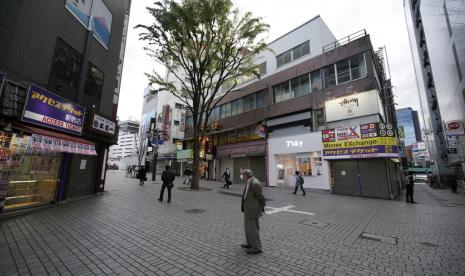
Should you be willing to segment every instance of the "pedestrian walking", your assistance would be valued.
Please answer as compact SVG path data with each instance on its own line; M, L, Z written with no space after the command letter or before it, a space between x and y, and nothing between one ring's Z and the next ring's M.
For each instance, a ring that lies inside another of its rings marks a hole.
M161 202L163 201L164 192L165 188L168 189L168 198L167 202L170 203L171 201L171 190L174 186L173 180L174 181L175 180L175 176L174 172L170 170L170 166L168 165L166 165L161 177L163 183L162 186L160 193L160 196L158 200Z
M229 189L229 186L233 183L230 180L231 175L229 169L230 168L226 168L222 176L222 177L225 181L225 183L223 187L224 188Z
M192 170L190 168L186 168L186 170L184 172L184 179L183 184L188 185L190 185L191 181Z
M133 165L131 170L132 174L131 172L131 178L135 178L137 175L136 165Z
M296 171L295 174L296 178L295 183L295 189L293 193L294 194L296 194L299 187L300 187L305 197L306 193L303 187L304 181L303 177L302 176L299 171Z
M260 237L259 218L263 215L265 204L265 199L262 191L262 187L260 182L257 178L253 176L253 172L249 169L244 169L242 177L246 184L242 195L241 210L244 214L244 225L246 242L240 246L247 249L247 254L257 254L262 253L262 247Z
M414 179L413 174L414 173L410 172L409 173L405 179L406 181L406 202L412 203L416 204L417 203L413 200L414 184Z
M127 176L130 175L131 171L131 167L132 166L128 165L126 171L125 177L129 177Z
M146 175L146 170L144 166L141 166L138 171L137 174L136 178L140 180L140 185L144 185L144 182L147 180Z

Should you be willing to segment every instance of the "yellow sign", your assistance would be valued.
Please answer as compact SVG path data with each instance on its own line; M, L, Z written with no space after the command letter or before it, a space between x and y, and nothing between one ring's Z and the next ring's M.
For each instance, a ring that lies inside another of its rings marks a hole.
M394 137L375 137L373 138L357 139L344 141L330 142L325 142L323 143L324 149L335 149L354 148L372 146L397 146L397 139Z

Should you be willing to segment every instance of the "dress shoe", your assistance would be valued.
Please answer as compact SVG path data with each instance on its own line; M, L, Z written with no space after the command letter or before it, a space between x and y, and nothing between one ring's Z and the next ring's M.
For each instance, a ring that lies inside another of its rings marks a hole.
M295 194L297 193L293 193L291 194Z
M258 254L262 253L262 250L254 249L249 249L251 250L247 250L247 254Z
M164 200L160 198L157 200L161 202Z
M413 201L410 202L413 204L417 204L417 202Z
M251 248L251 246L247 244L241 244L241 247L244 248Z

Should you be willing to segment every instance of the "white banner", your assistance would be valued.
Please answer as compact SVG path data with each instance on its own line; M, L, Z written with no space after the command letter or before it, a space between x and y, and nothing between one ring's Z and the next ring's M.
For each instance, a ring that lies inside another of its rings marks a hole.
M372 91L363 92L342 97L331 100L325 102L325 109L326 121L330 122L348 119L381 113L380 106L380 101L377 89Z

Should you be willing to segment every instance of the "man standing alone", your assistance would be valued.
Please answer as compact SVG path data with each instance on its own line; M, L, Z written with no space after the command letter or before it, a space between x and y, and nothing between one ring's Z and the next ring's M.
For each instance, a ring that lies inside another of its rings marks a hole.
M408 202L416 204L416 203L413 199L414 186L414 182L413 173L411 172L409 172L409 174L406 178L406 202Z
M242 247L247 249L247 254L257 254L262 253L262 249L259 230L259 219L264 211L265 201L260 181L255 177L253 177L253 172L249 169L245 169L243 172L243 179L246 183L243 194L242 195L241 210L244 214L244 224L246 240L246 244L241 244Z
M170 170L170 166L168 165L165 166L165 171L163 171L162 176L161 178L163 183L162 186L160 193L160 196L158 200L161 202L163 201L164 191L166 187L168 190L168 198L167 202L170 203L171 199L171 190L174 185L173 181L175 180L175 176L173 171Z

